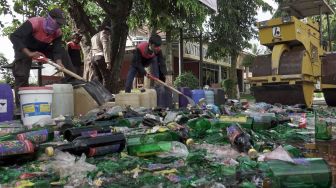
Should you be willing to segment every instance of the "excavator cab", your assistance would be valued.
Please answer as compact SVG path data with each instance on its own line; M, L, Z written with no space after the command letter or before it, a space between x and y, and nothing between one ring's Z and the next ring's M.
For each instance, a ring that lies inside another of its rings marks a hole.
M273 52L268 55L257 56L252 66L252 76L249 80L253 94L257 102L278 103L288 105L303 104L308 107L312 106L314 91L323 91L327 104L332 106L336 105L336 54L326 52L332 48L327 46L328 42L322 41L322 26L321 21L322 15L326 15L329 25L329 15L335 13L325 0L286 0L279 7L288 14L281 17L258 23L260 43L268 47ZM319 16L319 22L316 22L310 17Z

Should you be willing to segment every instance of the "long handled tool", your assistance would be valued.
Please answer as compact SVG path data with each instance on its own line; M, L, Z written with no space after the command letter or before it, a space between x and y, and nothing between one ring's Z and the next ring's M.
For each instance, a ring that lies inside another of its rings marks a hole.
M148 74L147 77L153 80L166 87L178 94L183 96L187 99L189 104L193 106L197 106L196 105L193 99L188 96L187 96L178 90L171 86L170 86L164 82L150 74Z
M96 81L88 81L82 77L69 70L64 67L59 65L50 59L42 56L38 58L34 58L35 60L52 65L53 66L60 71L65 73L83 82L83 86L87 91L96 101L99 105L101 105L111 100L113 96L112 95L100 82Z
M52 61L52 60L45 57L38 57L40 58L36 58L36 60L41 61L45 63L47 63L53 66L60 71L65 73L77 79L82 81L87 82L87 80L71 71L67 69Z

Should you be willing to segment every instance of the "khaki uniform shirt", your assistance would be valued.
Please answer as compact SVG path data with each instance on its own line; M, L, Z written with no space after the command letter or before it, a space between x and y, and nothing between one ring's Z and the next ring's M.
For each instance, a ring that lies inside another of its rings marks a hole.
M91 38L91 42L92 46L91 51L92 57L97 56L104 56L105 62L110 62L111 60L111 45L110 36L106 31L102 30L96 34Z

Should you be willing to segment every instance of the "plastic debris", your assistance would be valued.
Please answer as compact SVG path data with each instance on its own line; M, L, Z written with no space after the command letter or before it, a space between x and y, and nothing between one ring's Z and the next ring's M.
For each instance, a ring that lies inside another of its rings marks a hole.
M88 163L86 161L86 157L84 154L79 158L66 152L56 151L54 158L55 159L51 161L45 166L46 170L49 169L53 170L54 172L58 173L61 178L65 178L68 177L68 183L69 185L78 186L84 181L87 173L96 169L96 166Z
M294 163L294 161L291 157L289 153L281 146L278 147L273 151L269 153L264 154L264 156L259 157L258 161L269 160L279 160L288 162L293 163Z

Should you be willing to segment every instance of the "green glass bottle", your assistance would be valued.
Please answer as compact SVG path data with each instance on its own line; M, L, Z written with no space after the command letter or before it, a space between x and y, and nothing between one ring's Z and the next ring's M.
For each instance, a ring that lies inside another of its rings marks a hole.
M149 134L137 135L133 135L127 138L127 148L128 152L130 155L141 156L148 156L157 154L165 151L169 151L171 147L171 141L180 141L181 137L177 134L174 132L167 131L167 132Z
M170 131L165 131L167 132L163 132L157 133L147 134L131 135L127 137L127 144L128 146L139 145L155 143L162 141L180 141L181 139L181 138L177 133Z
M188 121L187 124L190 129L191 138L192 137L201 137L205 136L207 130L211 128L211 123L208 119L204 118L196 118Z
M330 168L325 160L320 158L305 158L302 164L295 164L282 161L278 160L273 160L266 162L269 167L270 172L264 180L263 188L267 188L285 188L283 187L292 188L312 187L325 188L330 188L332 183L332 173Z
M160 141L162 142L150 143L151 144L136 145L128 146L127 149L129 155L138 156L149 156L158 154L169 151L171 147L171 142L167 141Z
M256 188L255 184L251 182L241 182L243 183L239 184L239 188Z
M320 140L328 140L332 139L332 126L331 122L329 122L327 117L323 117L321 114L317 114L316 112L315 125L315 139Z
M187 148L183 143L175 141L162 141L154 143L139 145L130 146L127 148L129 156L130 155L132 155L142 157L157 155L157 156L165 158L168 157L186 158L187 157L189 153Z
M253 122L252 129L255 131L266 130L271 129L275 127L280 124L287 123L285 122L289 122L292 120L288 117L278 116L274 113L255 113L250 115L252 117L254 121Z
M289 153L292 158L298 158L303 156L299 149L291 145L285 145L283 148Z

